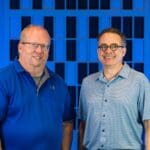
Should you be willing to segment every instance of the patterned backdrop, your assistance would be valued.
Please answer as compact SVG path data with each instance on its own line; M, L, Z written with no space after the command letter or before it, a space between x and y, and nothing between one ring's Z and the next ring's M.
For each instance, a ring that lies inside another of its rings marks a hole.
M98 61L97 56L97 39L96 41L97 34L105 28L113 26L118 28L123 32L124 32L127 38L127 46L128 50L125 59L126 62L135 69L145 73L150 80L150 50L149 46L150 40L150 1L148 0L0 0L0 40L1 44L0 53L0 67L5 66L17 56L17 45L19 38L20 31L27 25L32 23L33 24L43 25L49 32L52 38L52 42L49 59L48 60L48 66L54 71L61 75L67 83L73 100L76 113L78 112L78 100L80 87L83 77L89 74L97 71L101 69L101 65ZM72 147L72 150L77 150L78 119L76 118L74 125L74 135Z

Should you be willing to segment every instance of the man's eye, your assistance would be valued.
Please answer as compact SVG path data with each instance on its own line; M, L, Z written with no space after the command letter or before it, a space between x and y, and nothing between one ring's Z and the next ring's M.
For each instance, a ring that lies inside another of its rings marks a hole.
M113 44L109 46L112 48L118 48L118 45L117 44Z
M117 45L113 45L110 47L114 48L117 48Z
M39 45L37 44L31 44L35 47L37 47Z
M103 45L102 44L101 48L107 48L107 46Z

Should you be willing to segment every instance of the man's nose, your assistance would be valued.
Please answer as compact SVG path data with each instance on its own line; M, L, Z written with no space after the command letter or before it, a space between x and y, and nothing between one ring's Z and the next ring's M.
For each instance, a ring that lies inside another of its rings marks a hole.
M110 47L109 45L105 51L106 52L112 52L111 48Z

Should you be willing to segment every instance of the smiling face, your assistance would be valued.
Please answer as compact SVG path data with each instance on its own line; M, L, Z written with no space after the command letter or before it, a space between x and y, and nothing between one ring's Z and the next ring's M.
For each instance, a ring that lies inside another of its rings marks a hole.
M116 66L122 64L123 57L125 56L126 52L126 48L124 47L119 47L114 51L109 48L111 47L109 47L104 51L99 48L98 47L97 53L98 51L98 57L101 62L102 63L104 67L112 66ZM107 45L109 46L113 44L117 44L119 46L124 46L123 43L122 39L121 38L118 34L109 32L107 32L102 35L101 36L98 41L98 45L100 46L103 45Z
M19 59L20 62L25 69L30 72L31 71L35 69L39 69L39 70L43 71L44 68L47 60L48 58L49 50L44 50L43 46L48 46L50 42L50 38L48 32L44 29L42 27L36 26L32 26L23 30L22 32L20 41L18 45Z

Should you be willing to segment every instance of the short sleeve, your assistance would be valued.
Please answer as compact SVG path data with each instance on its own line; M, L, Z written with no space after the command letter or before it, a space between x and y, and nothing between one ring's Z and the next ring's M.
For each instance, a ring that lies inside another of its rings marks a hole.
M139 108L140 114L143 120L150 120L150 84L147 78L146 79L145 75L140 83L140 87L139 100Z
M6 117L4 116L8 113L5 112L7 112L8 100L8 96L6 92L6 91L2 85L1 81L0 84L0 122L2 122L2 120Z

